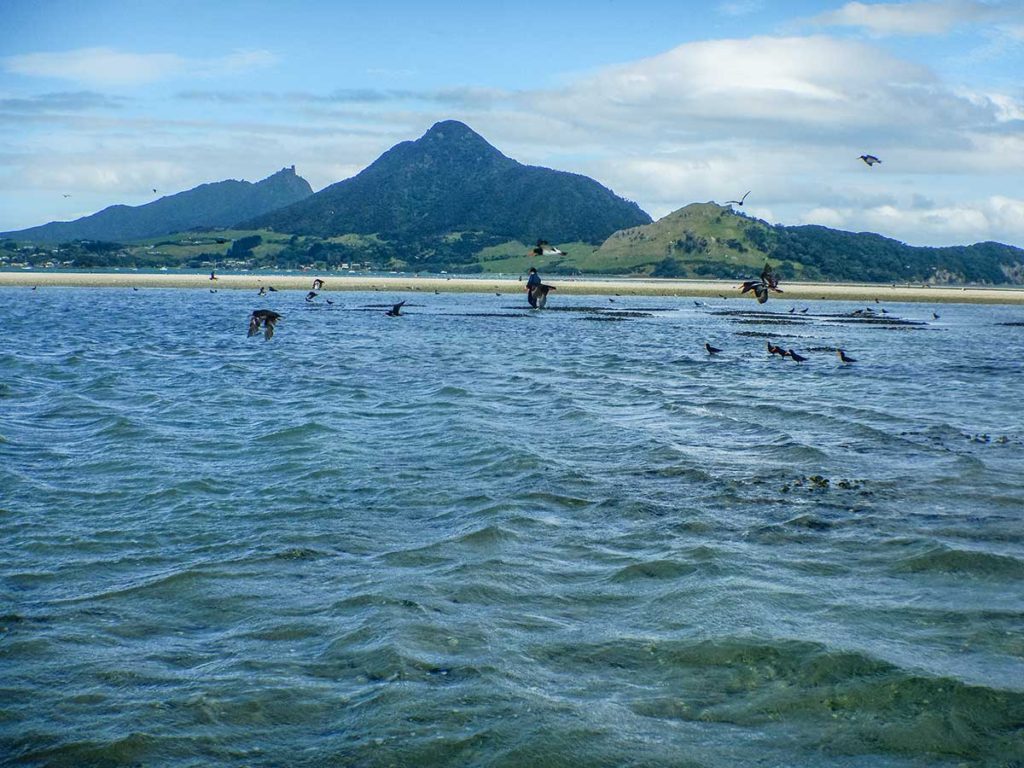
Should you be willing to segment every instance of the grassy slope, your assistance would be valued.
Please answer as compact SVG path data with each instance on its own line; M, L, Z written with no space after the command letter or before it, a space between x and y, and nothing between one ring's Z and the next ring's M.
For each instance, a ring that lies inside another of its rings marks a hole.
M596 257L602 266L609 268L621 265L624 271L647 265L653 266L670 256L688 267L707 261L721 262L745 269L762 266L767 255L754 243L749 231L767 229L763 223L736 215L728 208L711 203L689 205L666 216L650 225L621 231L609 238L598 250Z
M145 239L129 243L126 248L133 256L150 258L157 253L166 255L175 259L188 259L204 254L215 254L222 259L231 247L232 241L253 235L260 235L264 241L254 249L254 253L260 255L275 255L283 249L291 239L291 235L264 230L218 230L214 232L185 232Z
M651 224L619 231L598 247L584 243L558 243L558 247L567 252L568 257L534 257L529 254L530 248L523 243L513 242L482 250L479 257L485 273L521 273L533 265L540 269L574 269L586 274L648 274L667 257L674 259L688 276L700 276L697 267L710 261L735 269L738 274L757 274L767 258L764 248L770 239L770 228L763 222L737 215L729 208L707 203L689 205ZM795 271L800 272L800 265L794 264Z

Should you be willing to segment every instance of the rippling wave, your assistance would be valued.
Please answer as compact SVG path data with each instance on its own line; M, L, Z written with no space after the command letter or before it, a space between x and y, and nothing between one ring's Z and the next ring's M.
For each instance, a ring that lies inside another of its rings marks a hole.
M821 301L797 323L775 311L736 311L733 301L699 307L687 299L620 299L613 311L587 297L557 296L551 311L533 312L491 295L409 295L404 318L384 318L380 294L338 293L331 308L306 306L304 294L48 288L0 290L5 331L0 345L0 763L16 765L699 766L1006 766L1024 764L1024 512L1024 430L1019 426L1024 336L1006 330L1018 311L1010 307L948 305L938 326L927 307L889 304L890 324L858 323L849 304ZM284 316L272 341L245 336L249 312L268 305ZM785 340L810 358L799 364L767 355L764 340ZM839 345L859 361L843 367L833 352ZM949 359L949 349L972 349L971 358ZM724 350L711 358L705 340Z

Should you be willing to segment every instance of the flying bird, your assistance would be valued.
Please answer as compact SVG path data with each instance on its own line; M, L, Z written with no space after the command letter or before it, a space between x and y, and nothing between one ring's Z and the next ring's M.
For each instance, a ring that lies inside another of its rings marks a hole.
M261 326L264 328L264 336L265 340L270 340L273 336L276 324L281 319L281 315L271 310L265 309L260 309L252 312L249 322L248 336L251 337L257 334Z
M735 204L743 207L745 199L750 193L749 189L741 198L740 200L730 200L725 202L725 205Z
M532 251L533 256L566 255L568 253L549 245L548 241L539 239Z
M387 316L396 317L401 316L401 307L406 303L404 299L403 301L393 305L392 308L385 313Z
M714 355L721 352L722 350L713 346L706 342L704 346L709 355Z
M856 359L850 357L846 355L845 351L841 348L837 348L836 351L838 357L843 364L856 362Z
M71 196L71 194L63 194L64 199L72 197Z
M157 189L152 189L152 193L156 194L157 193Z
M311 290L307 294L305 298L305 302L312 302L318 295L316 291Z
M881 160L875 156L870 154L866 154L859 157L862 161L870 167L876 164L881 164Z
M763 304L767 301L770 291L782 293L782 289L778 288L778 279L774 274L770 265L766 262L765 266L758 280L750 280L746 281L742 284L741 295L749 291L753 291L759 303Z

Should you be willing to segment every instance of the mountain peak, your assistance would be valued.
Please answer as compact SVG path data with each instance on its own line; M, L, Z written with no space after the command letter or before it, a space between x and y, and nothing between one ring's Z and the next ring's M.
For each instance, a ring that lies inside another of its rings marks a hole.
M356 176L337 183L292 206L246 223L254 227L272 226L276 231L329 236L348 234L375 234L404 248L456 233L476 233L473 237L516 239L527 243L543 235L553 242L600 241L619 228L649 223L651 218L637 207L585 176L523 165L498 150L464 123L445 119L432 125L419 139L397 143Z
M273 188L292 193L296 199L301 199L312 194L312 189L306 180L297 175L294 165L284 168L256 183L256 187Z
M453 162L457 164L471 163L477 165L481 163L503 166L517 165L516 161L507 157L464 123L454 120L446 120L435 123L418 140L397 145L404 150L399 153L403 162L407 162L409 152L440 162Z
M457 141L474 140L489 145L483 137L478 134L465 124L456 120L444 120L436 123L421 137L420 142L451 140Z

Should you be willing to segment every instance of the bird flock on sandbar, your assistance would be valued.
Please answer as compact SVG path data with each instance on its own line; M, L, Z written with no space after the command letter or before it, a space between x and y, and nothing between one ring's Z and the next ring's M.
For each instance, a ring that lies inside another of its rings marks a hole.
M881 324L924 325L922 321L900 320L883 308L873 308L869 306L839 315L809 316L820 317L826 321L863 322ZM779 278L767 262L758 278L744 281L739 286L740 296L752 292L758 303L764 304L771 293L782 294L784 289L779 286ZM273 337L278 324L283 319L283 315L271 309L262 308L253 310L249 318L248 337L262 335L267 342ZM753 315L768 322L782 322L781 318L786 317L785 323L807 322L799 318L808 317L809 307L798 308L792 305L786 314L775 312L740 312L743 316ZM528 303L532 309L544 309L548 293L556 287L543 284L536 275L535 270L531 270L532 285L526 285ZM766 350L769 357L777 357L798 363L806 363L811 358L793 348L766 341ZM834 353L841 366L849 366L857 362L857 358L847 353L845 347L810 347L810 352L830 351ZM321 296L326 281L317 277L303 299L307 303L315 303ZM576 310L598 314L630 316L630 310L583 307ZM390 305L382 314L394 318L405 317L403 310L408 300L401 300ZM708 356L729 358L729 351L706 340L703 347ZM278 291L272 286L260 286L258 292L261 297ZM694 305L705 310L714 308L706 302L694 300ZM931 312L933 321L939 318L938 312ZM330 298L322 297L327 304L333 304ZM727 296L719 293L719 298L726 300ZM615 303L615 298L608 297L608 302ZM795 315L793 320L788 319L788 315ZM212 272L211 279L217 279Z

